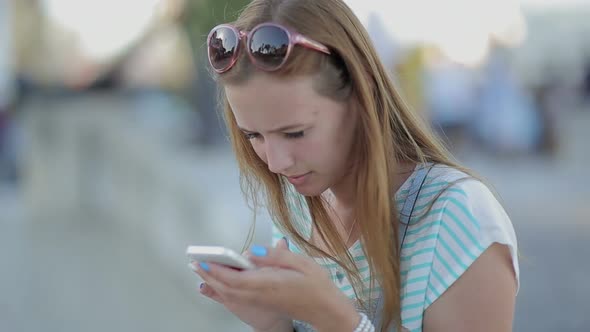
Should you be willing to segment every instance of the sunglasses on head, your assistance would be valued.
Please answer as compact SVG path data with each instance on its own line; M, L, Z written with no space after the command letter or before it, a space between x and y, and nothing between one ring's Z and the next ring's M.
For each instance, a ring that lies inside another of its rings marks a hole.
M281 25L273 23L263 23L256 26L250 31L239 31L234 26L227 24L222 24L217 26L212 29L208 36L207 42L208 48L208 58L211 66L218 73L223 73L231 69L237 60L241 46L241 41L245 38L246 44L245 48L252 63L261 70L268 71L275 71L281 68L286 62L292 50L294 45L300 45L310 49L330 55L329 49L324 45L300 34Z

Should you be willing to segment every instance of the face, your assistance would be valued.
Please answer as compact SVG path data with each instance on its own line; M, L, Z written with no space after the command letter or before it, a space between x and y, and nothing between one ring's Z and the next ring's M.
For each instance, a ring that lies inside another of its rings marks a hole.
M285 177L291 182L299 193L308 196L315 196L340 183L350 174L353 161L351 152L357 121L356 113L349 107L347 101L339 101L317 94L312 84L313 76L293 78L278 78L260 72L243 84L225 86L225 92L237 123L257 154L267 165L270 171Z

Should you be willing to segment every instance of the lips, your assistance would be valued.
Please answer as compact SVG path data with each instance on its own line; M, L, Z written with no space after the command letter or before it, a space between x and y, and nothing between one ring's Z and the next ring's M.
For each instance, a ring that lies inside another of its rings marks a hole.
M287 176L288 179L297 179L302 177L308 174L309 173L305 173L305 174L294 176Z
M296 176L288 176L287 178L290 183L294 185L301 185L306 179L311 172L309 172L304 174Z

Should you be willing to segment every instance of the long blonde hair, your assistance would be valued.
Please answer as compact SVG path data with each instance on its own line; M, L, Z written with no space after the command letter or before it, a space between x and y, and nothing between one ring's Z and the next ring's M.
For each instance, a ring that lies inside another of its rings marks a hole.
M404 104L380 61L365 29L347 5L342 0L253 0L241 13L234 25L241 30L250 30L261 22L275 22L287 26L329 47L331 56L295 47L286 65L272 75L283 77L314 74L317 79L314 85L319 94L338 100L348 100L357 111L359 120L355 145L357 178L355 215L359 223L361 242L371 270L371 286L377 281L383 293L383 331L392 323L401 327L400 280L400 266L398 236L398 212L394 203L393 178L401 162L431 162L464 169L452 160L447 150L422 119ZM324 251L307 240L293 224L291 207L288 202L289 184L277 174L272 173L257 155L238 127L227 100L224 96L224 115L233 148L240 168L242 189L255 208L261 192L265 194L266 206L274 221L281 230L309 254L330 257L347 271L358 299L361 291L360 274L335 226L330 220L322 196L304 198L319 236L327 244L328 250ZM242 50L237 63L231 70L217 77L221 85L245 83L256 70Z

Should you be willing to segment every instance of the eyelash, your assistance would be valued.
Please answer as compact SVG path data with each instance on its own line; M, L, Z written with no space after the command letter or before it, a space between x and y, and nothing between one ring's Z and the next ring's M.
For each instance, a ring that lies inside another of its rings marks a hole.
M260 135L256 133L244 133L245 137L247 140L251 140L256 138Z
M296 138L300 138L304 136L304 131L300 131L296 132L290 133L285 133L285 136L288 138L294 139Z
M293 139L300 138L304 136L304 131L297 131L299 132L287 133L284 134L286 138ZM245 138L249 140L255 139L260 137L261 136L257 133L245 133Z

